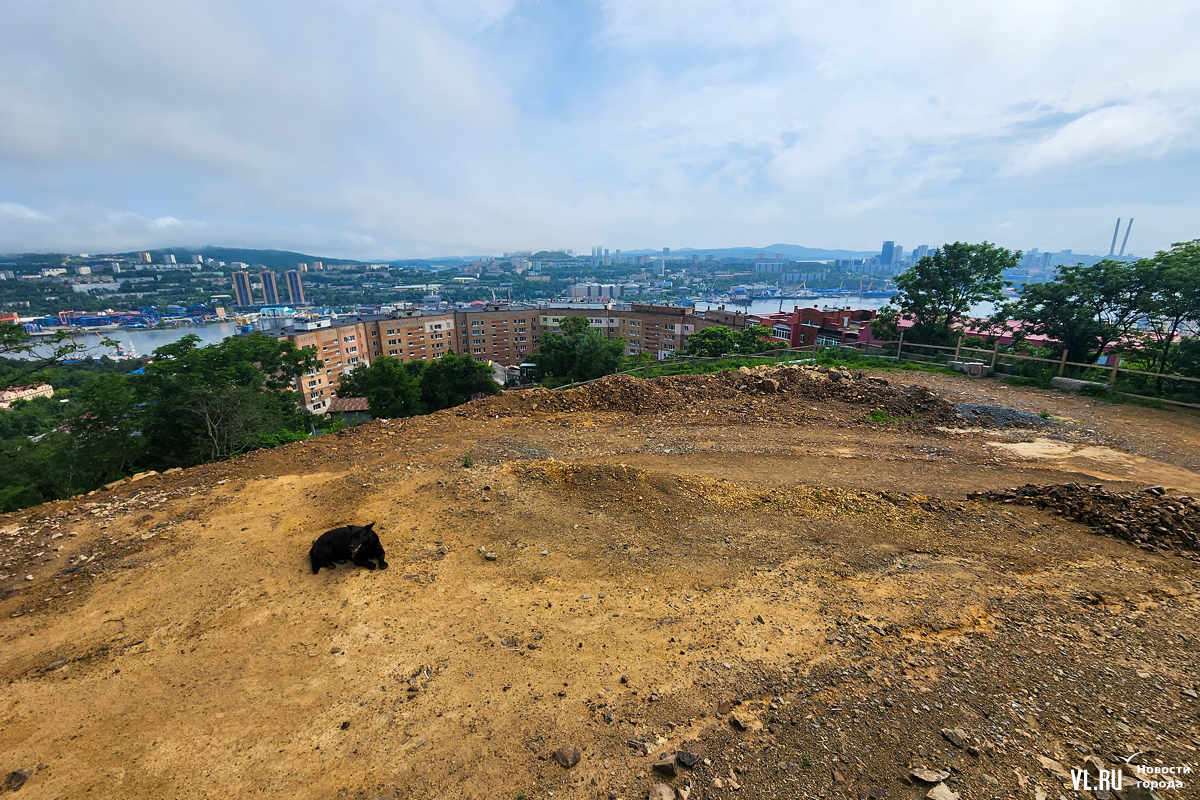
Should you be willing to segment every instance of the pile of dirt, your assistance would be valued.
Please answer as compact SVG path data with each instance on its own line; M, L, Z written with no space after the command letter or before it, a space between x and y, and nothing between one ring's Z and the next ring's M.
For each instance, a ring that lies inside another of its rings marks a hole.
M1200 535L1200 500L1182 495L1167 495L1162 487L1150 487L1138 492L1114 492L1106 490L1100 485L1083 485L1070 483L1061 485L1033 485L968 494L968 499L981 499L1010 504L1030 505L1062 515L1113 536L1133 542L1146 549L1197 549Z
M891 385L887 379L810 365L748 368L711 374L668 376L644 379L621 375L610 376L566 391L540 389L507 393L471 404L459 412L465 416L518 416L533 412L546 413L593 411L659 414L712 401L726 401L732 398L747 397L782 408L792 401L835 401L880 410L899 417L919 416L928 421L944 424L955 420L955 408L940 396L922 386Z

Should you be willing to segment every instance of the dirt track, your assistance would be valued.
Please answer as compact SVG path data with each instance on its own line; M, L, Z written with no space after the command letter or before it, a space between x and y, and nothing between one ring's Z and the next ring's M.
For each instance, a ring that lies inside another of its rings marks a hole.
M545 397L508 395L428 417L386 422L9 516L0 521L0 612L4 620L0 707L0 770L33 769L20 797L519 797L645 797L655 783L690 789L690 798L921 797L933 786L907 777L915 764L951 772L946 785L964 798L1077 796L1052 771L1144 751L1133 764L1198 767L1197 563L1187 550L1149 552L1035 508L965 501L966 493L1030 483L1099 483L1120 492L1160 483L1171 493L1200 494L1200 421L1198 417L935 376L886 374L845 379L787 374L725 376L698 387L683 378ZM313 577L305 559L310 540L330 526L376 520L392 568L381 573L342 567ZM953 421L953 403L997 403L1070 421L1044 429L970 430ZM651 767L661 754L683 750L703 759L673 777ZM581 748L582 761L566 770L551 755L564 745ZM1163 798L1194 796L1194 777L1185 789L1160 791ZM894 416L894 422L867 422L873 408Z

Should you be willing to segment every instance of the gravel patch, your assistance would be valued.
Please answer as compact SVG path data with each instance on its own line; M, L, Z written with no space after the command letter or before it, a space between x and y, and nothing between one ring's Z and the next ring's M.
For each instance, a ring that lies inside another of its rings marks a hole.
M987 427L1008 428L1042 428L1058 426L1058 423L1028 412L1001 406L977 404L959 404L955 406L957 417L970 423Z

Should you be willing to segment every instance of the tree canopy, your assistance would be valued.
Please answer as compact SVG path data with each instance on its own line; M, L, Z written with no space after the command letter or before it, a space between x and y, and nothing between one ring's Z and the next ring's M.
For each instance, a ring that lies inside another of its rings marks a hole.
M1020 263L1022 251L1011 251L985 241L978 244L959 242L946 244L920 259L915 265L895 279L899 292L893 301L902 315L913 318L914 324L908 335L913 341L931 344L948 344L954 337L953 328L973 305L987 301L998 303L1003 300L1004 270L1014 268Z
M1060 266L1056 271L1054 281L1024 284L1015 302L1005 305L997 315L1003 318L1021 320L1029 324L1026 332L1044 335L1063 344L1071 361L1093 363L1110 345L1136 333L1151 298L1147 281L1149 273L1146 265L1106 259L1089 266L1081 264Z
M315 353L259 334L201 347L198 337L188 336L156 350L152 360L139 375L116 369L94 370L87 364L54 368L64 375L92 372L93 378L76 389L56 393L55 399L29 405L29 412L43 407L53 428L30 438L29 432L5 429L0 445L0 510L12 510L50 498L63 497L94 488L134 471L194 465L301 438L317 419L298 406L299 395L291 389L296 378L321 366ZM25 404L15 410L26 414Z
M601 332L591 327L587 317L569 317L560 321L561 333L549 332L537 336L539 351L530 357L541 377L567 378L573 381L591 380L616 371L624 351L624 341L618 338L610 339Z
M727 354L737 354L756 353L764 351L768 346L763 338L772 336L772 331L764 326L752 325L742 331L721 325L702 329L692 334L689 338L687 350L689 354L711 357L717 357Z
M430 411L453 407L464 403L476 396L497 394L501 388L496 382L492 367L488 364L474 360L471 356L449 353L426 365L420 376L420 387L422 399Z
M398 359L388 356L375 357L370 365L356 369L354 380L344 381L339 386L339 396L365 396L372 416L376 418L401 418L426 413L426 406L422 399L419 374L414 375L415 370ZM361 389L361 395L347 394L346 389ZM422 367L422 362L411 362Z

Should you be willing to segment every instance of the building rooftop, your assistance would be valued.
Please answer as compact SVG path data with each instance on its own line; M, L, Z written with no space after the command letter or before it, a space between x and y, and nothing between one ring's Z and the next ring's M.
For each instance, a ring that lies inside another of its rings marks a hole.
M330 413L345 413L364 412L368 411L368 402L366 398L362 397L335 397L330 400L328 411Z

